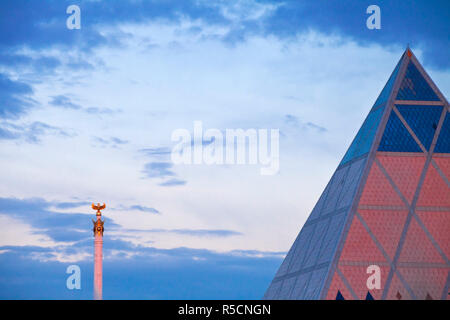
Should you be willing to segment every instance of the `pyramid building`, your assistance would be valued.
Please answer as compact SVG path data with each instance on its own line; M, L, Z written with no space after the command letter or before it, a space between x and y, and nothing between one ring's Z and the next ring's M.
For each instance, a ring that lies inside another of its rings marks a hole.
M450 110L448 102L425 71L409 48L404 53L386 84L289 251L265 294L263 299L422 299L449 299L450 265ZM378 276L378 285L374 286L368 280L373 275Z

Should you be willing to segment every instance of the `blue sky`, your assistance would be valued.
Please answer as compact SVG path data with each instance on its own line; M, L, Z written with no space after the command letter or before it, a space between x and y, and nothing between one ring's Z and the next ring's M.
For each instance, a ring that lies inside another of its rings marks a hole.
M105 202L104 299L257 299L262 297L278 267L404 50L409 45L443 93L450 89L449 38L449 4L445 1L203 1L8 1L0 4L0 299L90 299L92 295L92 259L91 202ZM277 175L261 176L258 167L249 165L175 165L170 161L171 133L180 127L192 131L195 120L201 120L205 128L276 128L280 130L280 169ZM82 290L66 290L66 267L72 264L80 265L82 274ZM66 7L75 3L81 7L81 30L66 29ZM366 7L376 3L381 9L381 30L366 29Z

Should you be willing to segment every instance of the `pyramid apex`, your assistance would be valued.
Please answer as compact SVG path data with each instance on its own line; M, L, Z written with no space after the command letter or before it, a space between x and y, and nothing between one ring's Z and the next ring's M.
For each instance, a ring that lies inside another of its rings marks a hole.
M409 45L408 43L406 50L405 51L409 58L411 58L412 54L412 52L409 46Z

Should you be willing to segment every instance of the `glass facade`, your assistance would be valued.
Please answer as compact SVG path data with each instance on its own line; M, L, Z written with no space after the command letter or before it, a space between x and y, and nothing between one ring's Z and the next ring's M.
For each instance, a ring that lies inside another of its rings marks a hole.
M395 112L391 112L390 116L388 121L379 146L378 151L397 152L422 152L419 146L403 124Z
M438 137L434 152L439 153L450 153L450 112L447 112L445 118L443 125L441 129L439 137Z
M349 149L348 149L341 162L341 166L342 165L356 158L369 152L372 144L373 139L376 133L377 128L384 110L384 108L379 108L371 112L370 112L359 131L358 132Z
M396 105L397 108L402 116L410 127L414 132L424 147L428 151L431 145L434 136L436 132L437 126L442 113L443 107L441 106L403 105Z
M403 100L426 101L439 101L439 99L435 93L416 67L413 62L410 61L407 68L405 76L400 86L397 96L396 100Z
M438 97L413 61L411 52L406 51L377 100L299 234L267 291L263 299L354 299L367 300L390 299L448 299L448 276L450 272L450 234L450 118L448 110L441 128L439 123L444 111L442 105L431 105L428 101L438 101ZM403 76L397 99L423 101L416 104L385 104L398 76ZM381 277L381 289L367 289L368 267L378 266ZM376 134L385 111L388 119L381 135L380 144L374 146ZM399 66L408 63L404 75L399 75ZM378 151L368 155L373 145ZM433 151L432 141L437 141Z

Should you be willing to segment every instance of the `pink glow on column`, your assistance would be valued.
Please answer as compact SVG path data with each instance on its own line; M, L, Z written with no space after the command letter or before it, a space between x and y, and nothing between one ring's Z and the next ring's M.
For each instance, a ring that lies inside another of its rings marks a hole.
M102 255L103 237L102 232L95 232L94 247L94 300L102 300ZM102 218L99 216L97 216L97 222Z
M101 219L101 215L97 215L97 220L94 224L94 300L102 300L102 289L103 267L103 222Z
M97 210L96 215L96 220L92 220L94 226L93 230L94 234L94 300L102 300L102 254L104 225L104 221L101 220L101 210L105 209L106 205L105 204L101 205L98 202L96 206L93 202L92 209Z

